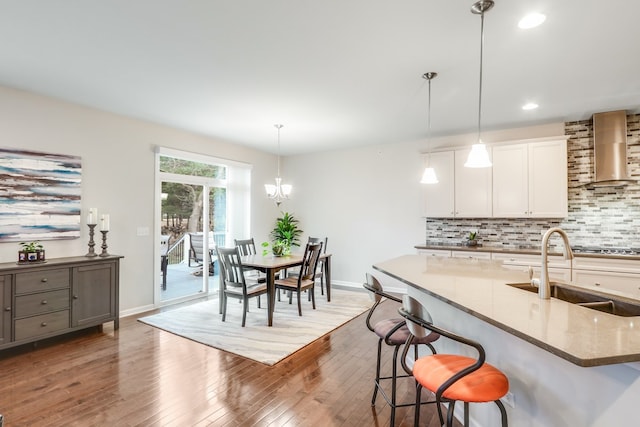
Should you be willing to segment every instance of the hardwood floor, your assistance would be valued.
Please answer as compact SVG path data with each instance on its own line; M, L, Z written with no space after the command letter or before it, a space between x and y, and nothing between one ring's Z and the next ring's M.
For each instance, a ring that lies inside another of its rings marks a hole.
M5 427L30 426L367 426L389 426L390 410L380 395L375 408L370 405L374 376L377 339L364 325L364 314L271 367L187 340L138 322L135 317L122 318L119 331L113 331L111 324L105 325L102 332L92 329L39 344L0 352L0 412L5 418ZM421 425L430 427L439 425L432 405L426 405L421 411ZM396 426L413 426L413 408L399 408L396 417ZM410 380L405 380L400 389L400 399L413 400L414 387ZM380 309L395 317L397 306L385 302Z

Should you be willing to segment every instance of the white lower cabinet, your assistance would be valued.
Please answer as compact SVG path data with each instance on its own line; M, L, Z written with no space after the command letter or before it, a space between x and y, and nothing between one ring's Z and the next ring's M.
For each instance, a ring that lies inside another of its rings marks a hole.
M533 270L533 277L539 278L541 269L541 255L514 254L510 253L492 253L492 260L500 260L505 268L520 271L528 271L530 266ZM565 260L560 256L551 256L548 260L548 270L550 279L567 283L571 281L571 260Z
M491 260L491 252L484 252L462 251L455 251L455 250L451 252L453 258L463 258L479 260Z
M574 259L574 264L572 280L575 285L587 287L594 287L600 289L604 292L608 290L622 293L633 298L640 299L640 261L634 260L579 257Z
M431 257L434 257L447 258L451 257L451 252L450 250L428 249L419 249L418 252L420 254L427 255Z

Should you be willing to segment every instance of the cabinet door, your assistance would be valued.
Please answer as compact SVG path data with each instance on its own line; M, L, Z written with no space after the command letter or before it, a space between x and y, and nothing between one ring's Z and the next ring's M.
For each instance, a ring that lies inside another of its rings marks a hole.
M466 161L471 148L467 149L455 151L455 203L455 216L463 218L486 218L492 216L492 174L491 168L468 168L463 166Z
M636 299L640 298L640 274L583 270L573 270L573 284L577 286L594 287L604 292L611 291L615 291L620 292L629 297Z
M73 268L72 287L72 327L82 326L97 325L106 321L115 320L116 316L116 300L117 296L116 287L116 277L117 271L115 263L103 263L99 264L77 267Z
M529 162L529 207L530 215L534 217L551 218L562 218L568 216L568 189L566 140L530 143L528 152Z
M497 146L492 148L493 164L492 172L493 174L493 216L499 218L524 217L529 215L528 148L527 144L513 145Z
M449 218L454 216L454 155L453 151L433 153L431 153L429 163L434 169L439 182L436 184L424 184L425 198L425 215L430 218Z
M11 288L11 276L0 276L0 309L2 310L0 313L0 345L5 344L11 341L11 315L12 311Z

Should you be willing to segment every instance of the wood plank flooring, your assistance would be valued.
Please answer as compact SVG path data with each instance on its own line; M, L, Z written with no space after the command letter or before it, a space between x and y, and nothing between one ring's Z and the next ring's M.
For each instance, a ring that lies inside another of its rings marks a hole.
M365 313L272 367L190 341L138 322L136 317L122 318L117 332L108 323L101 332L96 328L40 343L36 347L28 346L0 352L0 414L4 415L6 427L31 426L350 426L389 426L390 409L379 394L375 408L371 406L377 339L364 325ZM421 425L430 427L439 425L432 405L426 405L421 411ZM399 408L396 417L396 426L413 426L413 408ZM400 386L400 400L413 400L414 387L409 379ZM385 301L380 310L395 318L397 306ZM388 357L384 368L391 369Z

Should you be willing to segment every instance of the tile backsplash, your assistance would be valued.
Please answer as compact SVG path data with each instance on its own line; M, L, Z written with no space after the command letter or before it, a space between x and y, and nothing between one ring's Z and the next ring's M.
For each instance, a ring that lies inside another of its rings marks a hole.
M592 121L588 120L565 123L565 134L569 136L567 143L568 177L568 217L563 219L506 219L494 218L472 219L426 219L426 243L454 245L462 243L470 231L478 231L478 238L483 246L506 248L539 247L541 243L542 233L551 227L562 227L567 233L572 245L640 249L640 167L640 114L627 116L628 170L630 177L639 181L619 187L609 187L591 188L585 185L593 180L593 140Z

